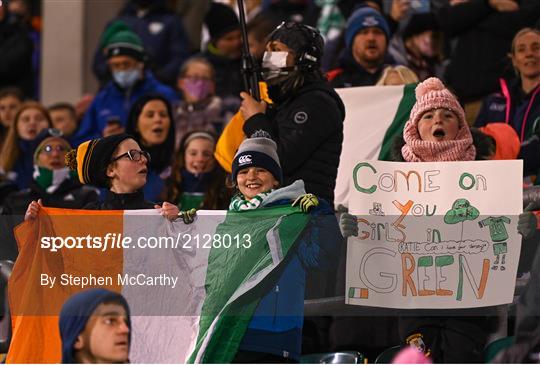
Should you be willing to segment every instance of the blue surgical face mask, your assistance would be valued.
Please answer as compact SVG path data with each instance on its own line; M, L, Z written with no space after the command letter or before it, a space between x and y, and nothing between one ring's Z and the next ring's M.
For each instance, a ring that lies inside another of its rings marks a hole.
M126 89L130 88L141 78L141 74L139 69L129 69L131 70L117 71L113 72L112 76L114 80L121 88Z

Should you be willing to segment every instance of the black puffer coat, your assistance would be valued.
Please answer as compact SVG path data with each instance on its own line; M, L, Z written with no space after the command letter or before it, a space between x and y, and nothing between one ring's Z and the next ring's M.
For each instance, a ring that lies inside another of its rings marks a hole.
M249 137L258 132L262 131L270 134L272 139L276 141L284 179L283 185L286 186L299 179L303 179L307 191L325 199L333 205L335 184L343 140L343 121L345 117L345 107L339 96L331 87L326 80L318 79L311 81L306 81L303 86L284 101L275 105L264 114L260 113L253 116L246 121L243 128L245 135Z

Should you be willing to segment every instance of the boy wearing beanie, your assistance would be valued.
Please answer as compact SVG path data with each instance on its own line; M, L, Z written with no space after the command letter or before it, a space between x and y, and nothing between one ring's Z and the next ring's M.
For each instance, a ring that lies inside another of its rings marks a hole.
M310 221L288 255L282 269L259 301L232 362L237 363L278 363L299 361L301 351L303 320L303 308L306 277L311 270L330 270L336 265L342 241L332 207L324 200L319 200L312 194L306 194L303 181L298 180L288 186L280 187L283 180L282 168L278 156L276 143L269 138L251 138L243 141L233 161L232 170L233 182L239 192L231 201L229 211L241 212L273 206L298 205L304 213L310 213Z
M78 145L84 141L104 136L121 133L125 130L128 114L131 107L136 100L147 93L160 93L171 103L176 102L178 97L173 89L161 83L156 79L151 71L146 69L147 58L144 46L140 38L120 20L111 24L104 33L101 41L102 51L107 60L108 67L113 79L107 83L96 96L86 113L74 138L74 144Z
M131 332L130 312L128 303L122 295L102 288L93 288L78 293L70 297L64 304L60 313L59 324L62 343L62 363L128 363Z
M362 7L352 13L347 22L345 33L346 52L340 61L339 68L327 72L333 88L340 88L375 85L386 65L384 63L391 34L389 25L383 15L376 10L370 7Z

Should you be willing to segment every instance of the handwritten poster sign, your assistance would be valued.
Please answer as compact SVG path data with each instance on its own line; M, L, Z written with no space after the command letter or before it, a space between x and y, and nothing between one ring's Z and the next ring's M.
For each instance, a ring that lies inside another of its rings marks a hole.
M395 308L467 308L497 305L512 302L522 237L517 232L517 219L522 210L522 161L486 161L431 163L402 163L378 161L360 161L352 164L350 187L349 212L357 217L359 232L358 237L350 237L348 241L346 303L351 304Z

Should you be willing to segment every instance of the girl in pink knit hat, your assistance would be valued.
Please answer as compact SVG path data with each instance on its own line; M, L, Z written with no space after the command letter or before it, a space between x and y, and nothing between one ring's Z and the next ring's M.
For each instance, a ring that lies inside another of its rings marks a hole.
M411 162L466 161L475 160L476 152L471 133L465 118L464 111L455 96L436 78L430 78L418 85L415 92L417 101L411 111L410 118L404 127L403 136L404 143L399 150L395 160ZM421 352L435 363L443 363L482 362L481 354L487 338L489 321L485 308L479 312L475 309L455 310L408 311L399 317L399 327L400 337L410 346Z
M411 162L475 161L476 151L471 133L465 119L464 111L453 94L436 78L430 78L416 86L416 103L404 128L403 139L396 140L393 160ZM404 344L414 349L407 352L416 356L413 362L454 363L478 363L483 361L482 354L492 322L490 315L496 314L490 309L484 308L463 309L402 310L398 321L399 335ZM340 217L340 224L343 236L359 235L356 217L346 213ZM405 357L397 358L397 362L406 362Z
M459 161L475 160L476 152L468 125L465 119L464 111L454 95L447 89L438 78L430 78L416 86L416 102L411 111L410 117L405 126L403 133L404 144L400 151L402 159L396 156L398 160L410 162Z

